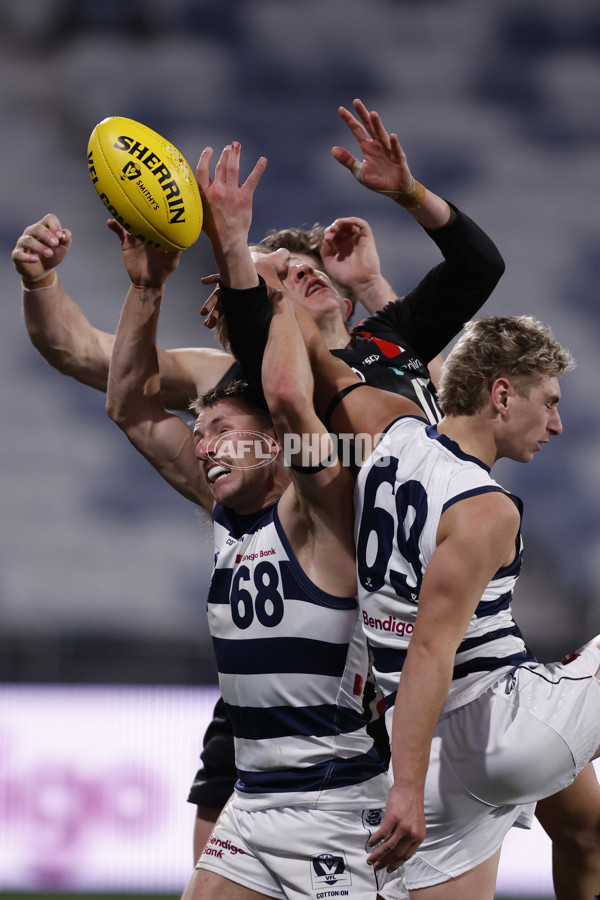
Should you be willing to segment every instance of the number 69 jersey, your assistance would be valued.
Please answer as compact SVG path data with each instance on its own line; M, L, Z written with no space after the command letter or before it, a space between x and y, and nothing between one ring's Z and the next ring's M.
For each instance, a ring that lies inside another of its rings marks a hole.
M436 536L441 515L452 504L474 495L492 491L507 492L491 478L488 467L479 460L464 453L456 443L419 418L407 416L393 422L359 473L355 489L357 568L362 622L373 657L373 671L385 697L387 709L392 706L417 615L419 595L425 569L436 547ZM455 708L477 697L497 680L502 670L534 659L526 647L511 612L512 593L521 568L522 542L519 534L516 556L512 564L497 571L483 594L456 654L452 683L444 710Z
M216 559L208 597L208 620L216 656L220 686L234 734L237 779L234 803L244 808L297 805L349 808L385 803L388 785L383 765L366 730L362 696L368 666L367 649L355 597L337 597L320 590L307 577L294 557L281 525L276 504L251 515L239 516L219 505L214 511L214 526Z

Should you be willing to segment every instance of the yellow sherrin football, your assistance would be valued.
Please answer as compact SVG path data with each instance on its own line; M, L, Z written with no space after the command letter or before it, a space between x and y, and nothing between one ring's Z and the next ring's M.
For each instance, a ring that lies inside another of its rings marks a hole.
M201 200L195 176L182 154L168 141L153 130L132 119L115 116L106 118L93 128L88 145L88 163L90 175L95 188L111 217L115 219L133 236L150 245L165 250L183 250L192 245L200 234L203 216Z

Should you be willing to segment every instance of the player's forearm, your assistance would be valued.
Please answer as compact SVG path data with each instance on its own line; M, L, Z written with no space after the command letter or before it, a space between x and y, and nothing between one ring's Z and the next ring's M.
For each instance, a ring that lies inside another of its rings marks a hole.
M304 342L297 322L292 303L288 298L280 297L275 303L262 365L262 383L265 397L279 434L288 433L301 434L314 427L316 420L313 405L313 378Z
M57 275L53 281L54 271L45 279L24 288L22 298L24 321L32 344L51 366L87 385L100 390L106 390L110 358L114 336L94 328L72 299L66 294Z
M247 236L243 239L238 238L225 241L215 235L212 240L213 251L219 272L220 281L232 288L238 290L250 289L258 285L259 281L247 242Z
M432 228L426 227L430 236L443 254L446 266L453 273L453 277L458 278L476 286L485 285L489 293L497 283L505 270L505 263L497 247L484 230L465 214L457 210L454 219L444 228Z
M115 339L109 372L106 409L109 416L125 431L145 420L151 421L153 408L160 406L159 366L155 340L163 288L138 288L131 286L123 308Z
M392 764L394 775L394 782L420 792L424 784L429 762L430 747L436 725L450 688L453 667L454 653L444 652L440 645L428 643L422 645L411 641L401 676L395 703L392 732Z
M355 283L350 286L355 296L365 309L369 315L371 315L397 297L397 293L383 276L379 274L370 279Z
M450 205L443 199L428 189L424 188L425 193L422 199L419 196L420 203L413 208L408 210L418 223L429 230L436 230L452 223L456 217L456 213ZM403 205L402 199L398 201L398 204Z
M259 397L262 393L261 370L264 351L268 336L268 332L272 314L264 281L260 280L258 285L243 292L233 290L226 284L221 286L221 298L232 351L241 366L245 378Z

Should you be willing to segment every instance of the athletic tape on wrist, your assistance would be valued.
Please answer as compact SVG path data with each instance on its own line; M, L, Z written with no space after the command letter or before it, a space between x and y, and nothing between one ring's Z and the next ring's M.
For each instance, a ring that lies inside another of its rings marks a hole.
M412 184L408 190L404 191L395 191L377 190L376 192L394 200L405 209L410 210L420 207L425 197L426 190L424 186L418 182L413 178ZM351 167L351 173L359 183L364 185L363 168L363 163L357 160L355 160Z

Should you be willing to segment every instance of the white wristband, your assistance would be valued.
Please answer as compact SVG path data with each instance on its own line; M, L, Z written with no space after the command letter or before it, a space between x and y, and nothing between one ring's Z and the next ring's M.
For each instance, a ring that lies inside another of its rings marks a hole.
M56 270L54 268L53 273L53 280L47 285L36 287L35 283L40 281L51 273L46 272L42 275L28 280L28 284L35 285L30 287L22 280L22 287L25 292L30 292L46 290L54 287L58 279Z

